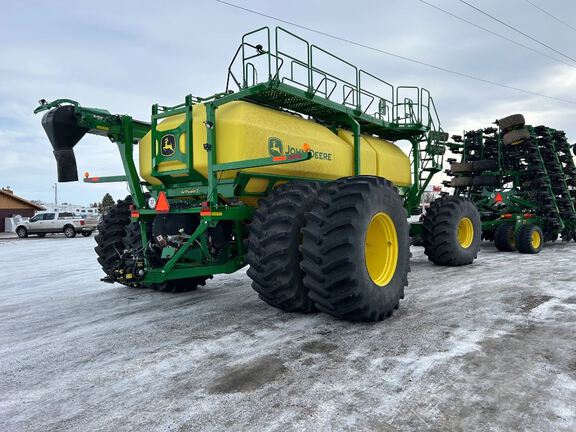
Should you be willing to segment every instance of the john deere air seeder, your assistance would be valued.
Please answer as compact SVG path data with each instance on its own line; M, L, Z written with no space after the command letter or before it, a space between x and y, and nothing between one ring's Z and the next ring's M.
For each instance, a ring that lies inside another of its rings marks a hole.
M409 269L410 235L422 235L429 260L441 265L462 265L471 263L477 255L481 236L479 214L471 201L463 197L446 197L434 203L423 224L408 224L406 216L420 213L420 197L434 174L442 169L447 134L442 130L433 101L427 89L409 86L396 87L283 29L263 28L245 34L229 68L226 91L206 98L186 96L183 103L170 107L153 104L150 123L98 109L83 107L75 101L63 99L41 104L35 112L48 111L41 120L52 144L57 162L59 181L76 181L77 175L73 147L87 133L105 136L117 144L125 171L123 176L89 178L85 181L126 181L132 194L101 218L96 250L107 280L134 287L151 287L159 290L178 291L194 290L216 274L231 273L247 265L254 288L265 302L286 311L312 312L318 309L343 319L376 321L390 315L403 297ZM135 145L139 154L139 170L135 165L133 154ZM403 140L407 143L408 156L396 143Z
M447 172L454 177L445 185L455 187L455 195L468 197L478 206L482 219L483 235L488 240L494 241L496 247L502 251L518 251L524 253L539 253L545 241L555 241L560 235L563 241L576 240L576 169L572 154L574 149L568 143L564 132L544 126L528 126L520 113L496 121L499 128L490 127L485 129L465 132L463 136L455 136L449 146L453 152L461 155L461 161L451 160L451 167Z

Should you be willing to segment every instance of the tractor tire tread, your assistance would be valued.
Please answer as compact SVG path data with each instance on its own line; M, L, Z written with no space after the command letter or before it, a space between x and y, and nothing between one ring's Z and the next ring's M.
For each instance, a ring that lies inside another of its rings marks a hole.
M446 196L435 200L428 209L422 225L422 235L425 253L430 261L438 265L453 266L459 266L471 264L477 256L480 247L481 237L481 229L480 216L476 207L469 199L459 196ZM456 239L456 230L457 222L454 217L461 214L471 219L474 227L474 235L472 243L467 249L461 248Z
M271 191L267 197L261 200L251 223L248 227L249 234L246 243L247 252L245 256L246 263L250 266L246 273L252 280L252 286L262 300L274 307L289 312L311 313L317 310L308 296L308 290L303 282L304 273L301 269L302 254L299 247L301 242L301 230L305 222L304 215L310 208L321 186L316 182L295 181L280 185Z
M341 319L355 321L377 321L391 316L404 296L404 288L408 282L410 238L402 201L396 190L388 180L373 176L358 176L338 179L327 183L318 195L311 209L306 215L306 227L302 230L303 240L301 249L303 255L302 268L305 273L304 282L309 289L309 295L319 310ZM363 215L366 203L374 199L378 194L389 202L396 212L399 254L395 276L387 287L374 290L366 288L365 283L358 274L365 272L364 253L359 253L353 244L365 235L358 221Z

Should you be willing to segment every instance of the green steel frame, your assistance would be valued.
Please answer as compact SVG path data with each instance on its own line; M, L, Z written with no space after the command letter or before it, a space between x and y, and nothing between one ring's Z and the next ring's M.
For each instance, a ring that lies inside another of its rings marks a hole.
M271 46L271 30L266 26L244 35L228 71L227 90L204 99L187 95L183 103L172 107L152 105L151 123L140 122L125 115L114 115L105 110L83 107L75 101L63 99L41 104L34 112L40 112L68 104L73 105L78 127L89 128L89 133L106 136L117 144L126 175L107 177L85 177L85 182L127 181L133 200L132 220L140 223L143 246L149 243L147 226L159 212L148 207L144 189L154 197L165 194L171 205L170 214L189 213L199 215L199 225L178 250L166 246L161 255L167 260L162 267L153 268L146 257L144 284L160 283L168 280L232 272L243 266L245 223L251 219L253 208L233 200L240 196L265 196L278 181L289 181L293 178L252 173L244 171L250 168L300 162L311 158L311 153L304 152L278 157L269 157L225 163L217 163L218 144L216 138L218 108L230 102L242 100L281 110L307 115L331 128L346 128L352 131L354 138L354 173L361 174L360 147L362 134L369 134L392 141L405 140L410 141L413 185L400 190L409 214L418 214L422 195L434 174L442 169L447 135L441 128L433 99L425 88L401 86L397 88L291 33L279 27L275 28L274 46ZM205 178L193 170L193 157L203 157L192 152L192 115L194 109L206 109L207 142L203 144L208 163L208 174ZM162 183L154 186L140 180L133 159L134 146L150 131L153 151L152 175ZM232 224L236 243L222 256L215 258L208 251L205 233L223 221ZM171 143L180 143L181 134L185 134L186 153L178 155L178 161L186 165L179 171L158 171L158 165L165 159L158 151L161 139L172 134ZM317 66L322 58L331 60L352 71L351 78L345 79ZM268 188L260 193L245 192L246 184L253 178L266 178L269 182ZM170 130L157 130L161 120L181 114L185 117L181 124ZM292 55L284 46L286 39L304 45L304 56ZM257 63L263 61L266 79L261 83L256 82L259 70ZM221 172L235 169L240 173L233 179L221 179ZM385 89L385 96L369 90L368 81L376 83L378 88ZM237 78L233 71L236 66L242 67L241 79ZM298 79L297 70L303 71L306 79ZM254 38L260 38L264 45L250 42ZM228 87L233 83L238 87L234 92Z

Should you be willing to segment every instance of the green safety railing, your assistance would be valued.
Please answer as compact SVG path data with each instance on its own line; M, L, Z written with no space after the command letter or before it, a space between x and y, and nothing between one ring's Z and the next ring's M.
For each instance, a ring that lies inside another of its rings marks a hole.
M239 90L256 85L262 82L276 80L302 89L312 96L317 95L370 116L401 128L415 128L420 127L438 132L442 130L433 100L428 90L414 86L401 86L397 87L318 46L310 43L301 37L281 27L275 27L273 38L269 27L262 27L245 34L228 70L227 91L231 91L231 85L235 83ZM323 60L332 62L339 71L327 69L319 66ZM237 62L241 63L241 78L237 77L232 68ZM343 77L341 70L348 70L348 77ZM372 87L384 88L383 92L376 90Z

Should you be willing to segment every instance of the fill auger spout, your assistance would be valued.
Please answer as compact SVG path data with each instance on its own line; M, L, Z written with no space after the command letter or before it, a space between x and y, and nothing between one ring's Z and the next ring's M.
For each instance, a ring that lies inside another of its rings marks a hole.
M76 160L73 148L83 137L90 129L78 125L75 113L75 107L72 105L65 105L52 109L45 114L42 119L42 125L54 149L53 153L57 164L58 182L65 182L77 181L78 177Z

